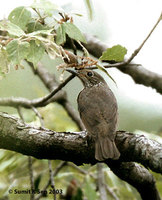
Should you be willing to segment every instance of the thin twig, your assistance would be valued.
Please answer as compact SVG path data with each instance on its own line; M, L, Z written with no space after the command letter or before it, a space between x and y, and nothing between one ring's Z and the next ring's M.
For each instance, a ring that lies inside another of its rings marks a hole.
M85 175L89 174L88 173L87 171L81 168L80 168L76 165L70 162L68 162L67 165L71 167L72 167L77 170L81 173Z
M140 48L137 48L131 56L126 62L126 64L129 64L132 60L139 52L142 48L153 32L161 20L162 16L162 12L161 14L157 21L147 36L139 47Z
M41 104L41 102L42 98L39 98L31 100L25 98L17 97L12 97L8 98L0 98L0 105L6 106L17 107L21 105L21 106L29 109L32 108L33 110L39 118L39 115L36 110L36 107L42 107L54 101L54 99L52 98L46 102ZM55 78L51 74L46 71L42 65L39 65L39 69L38 67L37 70L32 71L37 74L40 78L44 84L50 91L55 92L52 94L50 93L51 96L55 94L54 93L56 94L57 91L60 92L59 90L63 85L61 84L57 86L58 83L57 83ZM83 124L80 119L79 115L75 111L69 102L66 98L66 95L61 95L59 99L57 97L56 101L62 105L64 107L68 114L77 125L80 130L84 130L85 129ZM68 80L67 78L63 84L65 85L71 80L70 76ZM31 67L33 70L33 67L31 63L28 63ZM52 89L55 84L55 88L53 91ZM45 99L48 95L44 97ZM41 117L40 120L42 121Z
M56 200L55 185L53 177L54 178L53 172L52 165L50 160L48 160L49 175L50 176L49 180L50 178L50 183L53 190L54 200ZM40 121L41 127L44 128L44 122L43 118L36 108L34 107L32 107L32 109L34 112L38 117Z
M76 76L73 75L71 75L63 82L55 89L49 94L44 97L37 100L38 101L33 102L32 106L37 107L44 104L52 97L59 91L70 81Z
M54 179L54 173L53 172L51 160L48 160L49 175L50 177L50 183L53 190L54 200L56 200L55 186ZM40 121L41 127L42 128L44 128L44 122L43 118L39 112L35 107L32 107L32 109L34 112L38 117Z
M107 200L107 195L105 186L105 182L103 168L103 163L97 163L97 169L98 175L97 180L97 184L100 195L101 200Z
M56 193L55 190L56 192L55 188L54 177L54 172L53 172L51 160L48 160L48 164L49 170L50 180L51 186L53 190L54 200L56 200Z
M33 106L33 107L37 107L44 106L48 101L50 99L70 81L74 78L74 75L70 75L66 80L50 93L47 95L41 98L36 99L32 100L30 100L22 98L1 98L0 101L0 105L7 106L18 107L18 105L20 105L29 108ZM110 64L106 66L104 66L105 68L114 67L120 68L122 66L128 65L139 52L145 43L151 35L159 23L161 19L161 14L156 23L146 38L139 47L133 53L127 60L120 63ZM93 69L97 69L96 65L90 68Z
M84 130L85 129L83 124L81 120L80 119L78 112L75 111L75 110L69 101L68 102L67 96L65 91L61 90L61 91L51 99L49 100L52 101L55 96L57 103L61 104L67 112L67 113L71 118L77 125L80 130ZM32 64L28 62L28 63L33 71L33 73L37 75L41 80L45 86L49 91L52 91L54 87L56 88L59 84L56 79L54 74L49 73L45 67L40 63L39 64L37 68L38 69L34 69L33 65ZM57 96L58 95L60 96Z
M128 65L140 51L144 45L151 35L161 20L162 18L162 12L161 14L157 21L147 36L141 44L132 54L128 59L122 62L113 64L110 64L106 66L103 67L107 68L114 67L118 68L122 66ZM97 69L97 67L93 67L93 69Z
M25 124L25 121L22 113L21 108L19 105L17 108L17 111L21 120L22 120L23 124Z
M74 75L70 75L68 78L55 89L52 92L45 96L44 97L31 100L24 98L19 97L13 98L15 97L5 98L0 98L0 105L3 106L7 106L16 107L16 108L20 106L23 107L27 108L38 107L42 107L50 103L50 101L49 101L51 97L52 97L65 86L68 82L74 78Z
M81 173L85 175L90 175L95 181L96 179L96 178L94 174L90 173L85 170L70 162L68 162L67 165L74 168L80 172ZM118 198L111 188L110 189L106 183L105 182L105 187L107 191L115 200L120 200Z
M40 19L41 23L44 24L44 21L45 17L42 17L40 13L36 8L32 8L37 14Z
M32 161L32 157L30 156L28 156L28 164L30 179L30 183L31 191L30 196L30 200L34 200L34 179L33 172Z
M42 128L44 128L44 122L43 118L39 112L35 107L31 107L33 111L39 119L40 123Z
M157 21L147 36L142 43L132 54L127 60L120 63L110 64L106 66L103 67L108 68L111 66L112 67L116 67L118 68L122 66L128 65L140 51L153 32L161 20L162 16L162 14L161 14ZM48 95L43 98L37 102L32 106L38 106L36 105L42 104L46 102L63 87L71 80L74 78L74 75L69 76L62 84L61 84L54 90ZM91 69L97 69L96 65L95 67L93 67L95 66L91 67Z
M56 176L58 173L67 163L66 161L62 161L55 169L53 173L53 176ZM49 186L51 182L50 178L47 183L42 190L45 191L46 191ZM35 200L39 200L43 195L43 193L41 193L38 195L37 196L35 199Z
M80 172L81 173L85 175L90 175L93 179L97 179L96 178L94 175L94 174L91 173L86 171L87 170L85 170L70 162L67 162L67 165L74 168Z
M73 51L74 54L77 55L77 49L74 43L74 40L70 38L71 44Z
M105 187L107 191L111 196L113 198L116 200L120 200L119 199L116 195L111 188L110 189L106 183L105 186Z

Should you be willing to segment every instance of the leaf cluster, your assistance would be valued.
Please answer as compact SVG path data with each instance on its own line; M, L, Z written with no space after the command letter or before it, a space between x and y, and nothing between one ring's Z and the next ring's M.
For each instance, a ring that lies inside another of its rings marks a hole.
M62 9L50 2L45 0L39 0L41 1L36 1L29 7L23 7L25 6L18 7L11 11L7 19L0 21L0 29L1 33L0 42L0 71L1 75L5 74L9 72L10 67L14 67L18 70L18 67L22 67L22 60L26 60L32 63L36 68L38 63L46 53L52 58L61 57L62 59L65 55L64 50L61 45L65 43L67 34L71 38L77 41L86 42L85 38L81 32L74 24L72 18L65 14L64 13L63 9Z
M48 54L50 58L55 59L56 57L60 57L64 60L68 57L67 53L62 47L65 42L67 36L76 41L80 44L87 56L88 54L87 50L83 47L81 43L86 43L85 36L81 32L77 26L73 22L73 18L65 13L63 9L54 4L47 0L39 0L41 1L36 1L29 7L20 6L11 11L7 19L0 21L0 29L1 33L0 40L0 77L4 76L5 74L9 73L11 67L18 69L19 67L24 68L22 62L24 59L32 63L35 68L36 68L39 61L43 58L44 54ZM109 61L120 62L124 60L124 56L127 52L126 48L119 45L113 47L106 50L100 58L101 61Z

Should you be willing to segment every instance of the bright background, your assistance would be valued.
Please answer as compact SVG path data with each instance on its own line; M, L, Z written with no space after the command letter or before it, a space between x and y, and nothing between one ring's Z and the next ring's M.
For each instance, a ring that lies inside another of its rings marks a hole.
M66 11L83 14L83 17L75 17L75 22L82 31L96 36L106 43L110 46L120 44L128 49L128 58L134 50L140 45L156 22L162 10L162 0L113 0L115 1L107 0L92 0L93 14L93 21L89 20L87 9L84 1L80 0L70 0L54 1L51 2L58 4L63 5ZM139 129L151 132L159 132L162 127L162 95L159 94L151 88L135 84L131 77L122 73L115 69L109 69L110 73L116 81L118 87L116 88L112 82L108 80L108 81L118 100L120 116L120 129L133 131ZM161 60L162 44L162 21L156 29L138 55L134 60L135 63L142 64L145 68L160 74L162 74L162 64ZM30 0L27 1L23 0L6 0L1 4L0 11L0 18L7 17L8 13L17 6L24 5L29 5L34 1ZM71 101L76 104L76 98L81 86L79 81L75 80L79 86L74 86L74 95L68 95L72 96ZM0 93L7 92L1 88ZM15 87L17 91L20 86L20 82L19 85Z

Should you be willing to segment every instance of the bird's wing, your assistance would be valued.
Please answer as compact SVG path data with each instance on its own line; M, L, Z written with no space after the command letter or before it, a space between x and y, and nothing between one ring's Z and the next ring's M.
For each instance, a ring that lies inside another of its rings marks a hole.
M97 88L92 87L94 88L89 89L85 89L79 94L78 99L78 107L80 114L82 120L86 128L89 132L94 133L98 132L99 134L97 135L104 136L102 137L109 135L109 137L113 139L114 138L113 133L114 133L116 129L117 119L117 105L116 100L113 94L110 89L106 89L101 87Z

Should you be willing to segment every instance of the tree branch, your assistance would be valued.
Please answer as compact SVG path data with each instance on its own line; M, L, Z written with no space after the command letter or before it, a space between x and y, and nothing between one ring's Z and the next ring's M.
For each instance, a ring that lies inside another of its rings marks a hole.
M162 94L162 75L152 72L141 66L138 66L137 68L137 64L127 64L127 60L125 64L125 62L121 63L123 64L119 63L114 64L107 66L110 67L115 67L122 72L131 76L135 83L141 84L146 86L151 87L161 94ZM96 38L87 36L87 38L86 36L88 42L87 43L85 46L90 53L94 56L98 58L102 55L102 52L106 50L108 47L108 46L104 44Z
M94 164L97 162L94 157L94 147L93 143L87 144L87 136L86 132L79 132L75 133L65 132L55 132L47 129L37 128L32 127L28 125L24 125L20 120L14 117L4 113L0 113L0 148L6 149L14 151L21 153L25 155L30 155L35 157L39 159L57 159L61 160L70 161L80 165L84 163L89 163ZM158 173L162 173L162 145L154 140L147 139L145 136L137 135L123 131L117 131L116 136L116 144L121 154L119 161L122 162L138 162Z
M162 144L159 143L153 140L151 140L147 138L143 135L135 135L135 134L124 131L118 131L118 133L116 137L116 143L119 149L122 154L120 158L121 160L126 162L131 161L140 163L146 167L147 168L149 168L156 172L161 173L162 173ZM126 155L125 153L126 151Z
M39 78L43 83L47 89L51 92L58 88L59 84L56 79L55 75L50 73L41 63L39 63L37 68L35 69L32 63L28 62L27 62L31 68L34 74L38 76ZM52 95L48 93L48 99L50 95L51 96L50 98L50 102L54 102L57 101L59 103L63 103L61 102L65 101L67 96L65 91L61 90L62 88L61 89L52 96ZM49 99L44 100L49 103ZM45 103L44 101L43 105Z
M74 76L72 75L68 77L64 82L59 85L54 89L47 95L41 98L39 98L31 100L25 98L19 97L0 98L0 105L3 106L7 106L16 107L16 108L20 106L26 108L38 107L42 107L45 106L54 101L56 101L55 97L54 95L62 89L68 82L74 78ZM61 99L63 99L62 97Z
M29 63L32 68L34 72L42 81L49 91L51 91L55 88L56 89L59 85L59 84L56 79L54 75L48 72L44 66L40 63L39 64L36 70L34 68L31 63ZM72 119L78 126L81 129L79 130L84 130L84 126L78 114L71 105L67 98L66 92L61 90L62 91L58 91L60 92L54 95L56 95L62 92L63 92L63 94L59 99L58 97L57 102L61 104L67 112L68 114ZM53 96L51 100L50 98L50 101L54 101L55 96Z
M120 66L124 66L130 63L139 52L142 48L153 32L158 25L162 18L162 13L161 13L157 21L147 36L141 44L132 54L128 59L123 62L114 64L115 65L111 65L111 67L115 66L119 68ZM110 65L106 66L109 67L109 66Z
M142 48L145 43L149 38L161 20L162 16L162 13L150 32L138 48L134 51L130 57L122 62L113 64L108 64L107 66L103 66L106 68L115 67L122 72L131 76L135 83L142 84L146 86L151 87L161 94L162 94L162 75L152 72L146 69L138 64L132 63L131 62L134 58L139 52ZM85 35L87 42L86 44L83 44L90 54L92 54L94 57L99 58L106 49L109 48L106 44L103 43L95 37L91 36L85 34ZM70 41L67 40L67 42L65 45L65 47L69 47L70 45ZM97 69L97 67L96 66L92 66L89 68L93 69ZM81 46L76 44L78 49L83 49L80 47Z
M5 113L0 113L0 148L15 151L27 155L33 156L39 159L56 159L68 161L71 161L79 165L85 163L96 164L97 162L94 157L94 144L87 143L87 138L86 132L71 133L69 132L55 132L47 129L41 128L35 128L31 126L24 124L18 119ZM148 197L147 193L148 189L152 199L160 200L160 198L152 175L143 167L129 161L139 162L149 168L158 173L162 173L162 145L155 141L147 139L145 137L122 131L116 131L116 138L115 142L121 154L120 159L116 161L110 160L104 161L118 177L126 181L135 187L140 193L143 199L148 199L145 197Z
M33 171L32 158L31 156L28 156L28 167L29 171L30 183L30 187L32 191L35 189L34 186L34 175ZM21 120L24 125L25 125L25 122L21 108L22 107L18 107L17 110L18 113ZM30 200L34 200L34 198L35 194L33 193L31 193L30 196Z
M68 100L67 99L66 94L65 92L61 90L74 76L72 75L67 78L64 82L59 85L56 80L54 75L50 74L40 63L38 67L35 71L35 72L43 82L47 88L51 91L48 95L44 96L44 97L31 100L25 98L19 97L14 97L0 98L0 106L8 106L17 108L22 107L30 109L33 109L34 113L36 107L42 107L47 105L52 102L56 101L62 105L64 107L68 114L72 119L77 124L80 129L80 130L84 130L84 126L79 116L72 107Z
M127 182L136 188L137 190L140 194L142 199L145 200L159 200L161 199L156 187L155 181L153 176L147 169L140 165L136 163L131 162L127 163L115 161L112 161L108 163L108 164L112 171L121 179Z
M55 168L55 169L53 173L53 177L55 177L60 171L65 165L66 167L67 162L63 161ZM47 183L43 188L42 191L46 191L49 186L51 182L51 179L49 179ZM37 195L35 199L35 200L39 200L43 195L43 193L41 193Z
M126 62L113 64L108 65L107 67L115 67L122 72L131 76L135 83L144 85L150 87L151 87L157 91L158 93L162 94L162 75L160 75L149 70L141 66L138 66L137 68L137 64L132 64L134 63L127 64L127 60ZM102 52L106 50L109 47L96 38L92 36L86 36L87 41L87 45L86 43L85 46L89 52L90 53L94 56L98 58L102 55Z
M98 163L97 166L97 184L100 195L100 199L103 200L107 200L107 194L105 184L105 179L103 169L103 164L102 163Z

